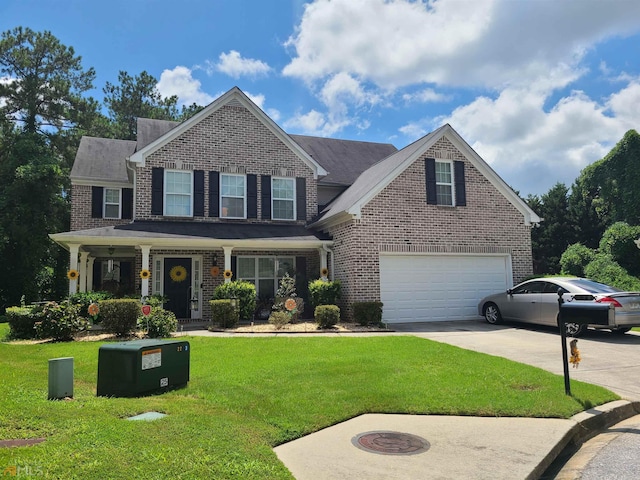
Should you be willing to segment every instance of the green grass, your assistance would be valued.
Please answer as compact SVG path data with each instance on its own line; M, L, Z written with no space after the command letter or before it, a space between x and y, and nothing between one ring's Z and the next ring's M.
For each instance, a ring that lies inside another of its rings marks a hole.
M0 439L47 437L44 443L30 447L0 449L0 471L13 464L40 470L44 478L173 478L236 478L251 479L293 478L272 451L272 447L358 415L368 412L499 416L568 417L584 409L619 398L603 388L572 381L573 398L564 394L563 378L529 366L414 337L400 337L298 338L188 338L191 344L191 380L187 388L160 395L131 399L95 397L98 349L101 343L87 342L28 345L0 344ZM75 372L74 401L46 401L48 358L74 356ZM123 418L151 410L167 413L168 417L152 422L129 422Z

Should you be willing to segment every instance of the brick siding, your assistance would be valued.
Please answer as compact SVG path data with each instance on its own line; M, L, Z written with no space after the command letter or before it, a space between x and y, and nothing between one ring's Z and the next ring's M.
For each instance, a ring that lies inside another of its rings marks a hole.
M92 218L92 187L85 185L72 185L71 192L71 231L83 230L88 229L110 226L130 223L131 219L114 219Z

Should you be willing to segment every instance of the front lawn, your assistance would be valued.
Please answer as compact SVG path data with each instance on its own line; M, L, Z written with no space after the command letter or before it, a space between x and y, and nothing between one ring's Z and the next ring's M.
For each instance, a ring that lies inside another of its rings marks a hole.
M573 398L564 394L563 378L533 367L411 336L332 338L322 337L216 338L191 337L191 380L187 388L160 395L134 399L96 398L95 393L99 342L54 343L30 345L0 344L0 439L45 437L47 441L32 447L0 448L0 471L9 466L29 467L47 478L217 478L293 478L271 450L273 446L367 412L502 416L567 417L589 407L619 398L615 394L595 386L572 381ZM48 359L72 355L75 360L75 398L71 401L46 401ZM169 416L153 422L132 422L123 418L148 411L166 412Z

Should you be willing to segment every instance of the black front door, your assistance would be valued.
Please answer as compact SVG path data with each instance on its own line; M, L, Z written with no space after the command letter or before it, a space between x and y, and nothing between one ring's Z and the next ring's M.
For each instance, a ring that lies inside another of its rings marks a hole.
M190 299L191 273L192 265L191 258L165 258L164 263L164 295L168 298L168 302L163 306L167 309L175 313L176 317L180 319L190 318Z

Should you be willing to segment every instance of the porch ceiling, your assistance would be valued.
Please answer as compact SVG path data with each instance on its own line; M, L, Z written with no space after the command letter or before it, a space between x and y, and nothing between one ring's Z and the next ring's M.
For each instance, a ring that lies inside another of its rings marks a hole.
M129 224L53 234L49 237L67 249L69 244L94 245L115 245L126 246L149 245L153 247L178 248L219 248L224 246L265 249L284 248L317 248L334 243L331 237L323 233L308 229L301 225L257 224L212 222L170 222L136 221Z

